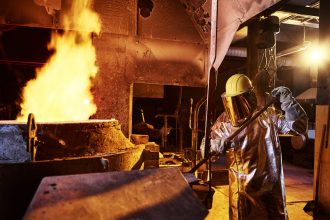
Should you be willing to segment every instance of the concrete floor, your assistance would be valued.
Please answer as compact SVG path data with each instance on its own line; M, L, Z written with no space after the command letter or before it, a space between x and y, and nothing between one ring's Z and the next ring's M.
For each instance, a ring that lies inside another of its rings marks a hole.
M305 213L303 209L307 202L313 199L313 170L298 167L288 163L284 163L284 171L286 190L286 197L289 219L294 220L310 220L314 218ZM205 219L210 220L229 220L228 207L229 200L228 195L228 185L220 185L214 187L215 193L213 199L213 205L208 215Z

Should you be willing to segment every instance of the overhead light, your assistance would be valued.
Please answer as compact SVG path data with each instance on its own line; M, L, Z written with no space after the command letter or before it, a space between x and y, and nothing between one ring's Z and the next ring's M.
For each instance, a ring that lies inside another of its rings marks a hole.
M311 44L310 48L307 49L301 58L302 58L302 62L307 65L317 65L321 64L324 60L326 56L326 51L320 46L316 43L312 44Z
M311 61L318 62L322 59L322 56L323 58L321 50L317 49L314 48L314 50L313 48L310 54L310 58L313 60Z

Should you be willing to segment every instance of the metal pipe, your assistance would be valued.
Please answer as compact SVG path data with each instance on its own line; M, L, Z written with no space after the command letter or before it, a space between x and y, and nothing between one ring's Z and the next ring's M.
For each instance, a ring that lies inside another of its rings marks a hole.
M192 123L191 125L192 119L192 114L193 102L193 98L190 98L190 104L189 119L189 128L192 129Z
M276 58L284 57L285 56L300 52L309 48L311 44L309 41L305 41L302 45L298 45L284 50L276 54ZM226 56L239 57L247 57L247 48L243 47L230 47L227 52L226 55Z
M226 55L226 56L239 57L247 57L247 49L243 47L230 47L227 52Z
M196 166L197 157L198 133L198 119L200 107L204 104L206 100L206 96L205 96L197 102L195 107L194 109L194 113L193 122L191 142L192 146L191 146L195 153L195 158L194 163Z
M296 53L303 51L309 48L311 44L312 43L308 41L304 41L302 45L295 46L282 51L278 53L277 52L276 58L284 57L285 56Z

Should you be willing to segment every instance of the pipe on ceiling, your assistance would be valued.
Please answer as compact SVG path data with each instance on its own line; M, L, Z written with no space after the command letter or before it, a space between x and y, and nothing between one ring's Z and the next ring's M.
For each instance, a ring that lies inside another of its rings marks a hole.
M277 64L280 66L295 66L299 64L297 63L296 63L294 58L287 57L287 56L304 50L308 48L308 46L304 45L302 46L295 46L291 48L286 49L283 53L281 52L277 53L277 57L276 55L277 60ZM230 47L227 52L226 55L226 56L235 57L246 58L247 56L247 48L243 47Z

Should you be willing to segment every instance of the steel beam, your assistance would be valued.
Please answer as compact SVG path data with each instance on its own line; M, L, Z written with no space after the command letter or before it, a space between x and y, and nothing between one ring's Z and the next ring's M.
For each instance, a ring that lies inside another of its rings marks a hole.
M292 5L288 4L286 5L284 5L280 10L280 11L287 12L292 14L299 15L305 17L310 17L314 18L314 17L318 18L319 16L320 10L317 8L308 7Z
M241 24L238 29L239 30L244 27L249 25L254 22L254 20L253 18L258 18L264 16L268 16L277 11L281 9L289 0L281 0L265 10L259 13L252 18L246 21Z

